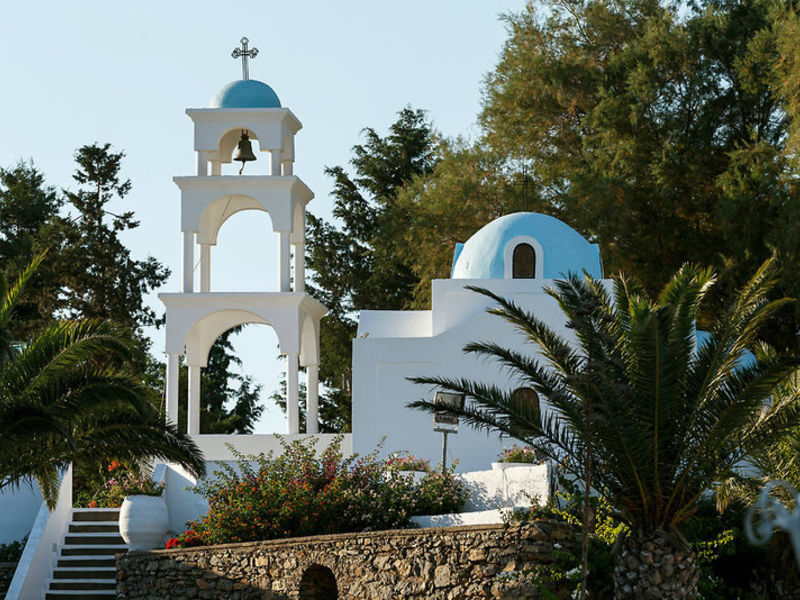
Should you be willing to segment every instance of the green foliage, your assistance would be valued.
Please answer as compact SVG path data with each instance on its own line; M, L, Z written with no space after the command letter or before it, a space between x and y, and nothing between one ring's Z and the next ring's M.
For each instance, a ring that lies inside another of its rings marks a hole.
M23 340L65 306L64 300L59 293L65 282L63 274L72 268L63 258L61 253L66 242L64 231L71 224L59 214L64 202L55 189L45 184L44 175L31 164L20 162L12 169L0 169L0 264L4 265L8 279L13 281L23 272L35 257L51 249L47 261L40 265L28 285L26 297L18 302L15 309L15 318L8 333L12 340Z
M140 226L131 210L116 209L127 203L132 183L121 175L124 152L113 152L109 143L82 146L75 153L76 169L73 177L79 189L60 193L46 184L44 177L33 165L20 162L12 169L0 169L0 261L13 281L34 257L49 248L50 252L29 281L25 298L17 304L9 335L14 342L23 340L54 319L61 317L110 319L130 329L142 350L135 359L148 387L152 388L154 405L160 403L164 368L146 352L150 343L142 335L142 327L161 324L162 318L144 303L145 296L166 281L169 271L152 257L136 261L119 236ZM251 380L233 373L231 369L237 362L228 339L230 332L223 335L211 349L208 368L203 371L201 427L203 432L224 433L250 433L263 408L258 403L259 389ZM95 491L82 485L101 465L93 464L76 466L77 490L89 493Z
M24 550L25 545L27 541L27 535L23 539L7 543L0 543L0 563L5 562L18 562L20 559Z
M657 298L651 299L636 283L621 276L615 279L611 290L587 276L556 281L548 293L559 305L576 337L577 346L570 344L536 316L486 290L472 289L496 301L490 312L507 320L539 351L541 359L490 342L470 343L464 351L495 360L516 379L527 381L547 401L550 409L540 418L536 407L520 404L509 391L465 379L434 377L414 378L416 382L466 394L470 401L465 408L450 410L469 425L513 437L531 445L540 455L562 463L572 476L584 481L587 452L594 466L592 484L614 507L620 520L637 530L650 531L677 526L691 516L699 496L752 452L780 438L800 413L797 394L772 398L777 386L794 374L800 358L774 353L747 367L738 363L745 351L756 344L759 327L784 304L768 300L777 273L772 261L765 263L716 320L707 340L695 349L696 315L715 280L710 271L687 266L678 271ZM436 405L420 399L409 406L435 413Z
M256 423L263 412L264 406L260 401L261 385L254 383L252 377L239 374L234 370L243 363L235 354L230 338L242 330L243 325L231 329L219 336L209 351L207 367L201 370L200 431L204 434L252 434ZM179 397L185 398L187 394L188 378L188 369L182 364L179 375ZM185 404L181 402L178 421L180 430L186 430L187 411Z
M731 505L720 515L712 498L708 497L699 502L696 513L682 526L682 530L697 552L700 575L698 590L701 597L708 600L761 600L785 598L795 598L800 580L787 536L781 534L768 546L756 546L749 543L743 531L745 506L737 503Z
M164 488L164 484L158 484L153 481L150 473L140 465L136 463L125 464L113 459L108 466L100 469L98 480L94 493L90 495L85 492L78 494L72 504L77 507L102 508L119 508L127 496L136 495L143 495L160 496Z
M326 168L326 174L334 179L333 197L335 222L328 222L312 214L308 215L307 264L311 272L310 293L330 309L321 326L320 380L326 390L320 397L320 431L349 431L351 420L351 343L356 331L355 311L366 309L402 309L409 304L418 279L397 250L398 241L406 222L406 215L399 210L396 197L402 186L415 177L429 172L434 163L432 130L422 111L408 108L399 111L397 120L390 126L388 135L382 137L371 127L363 131L365 142L353 147L352 175L340 166Z
M587 589L589 598L605 599L613 597L614 545L619 536L627 533L628 527L619 521L610 503L603 496L594 496L589 499L593 517L591 534L589 540ZM540 506L535 504L529 509L517 509L504 516L506 522L528 522L542 520L551 520L564 522L579 528L583 528L584 500L577 483L563 476L560 480L560 488L545 506ZM549 591L559 583L567 580L574 581L580 586L580 556L570 552L562 552L557 569L545 567L538 571L538 580L542 588Z
M338 437L320 456L315 453L316 439L299 440L288 443L282 440L283 452L276 456L272 453L249 456L236 454L238 461L235 467L220 462L220 470L194 488L209 502L208 514L189 524L188 531L168 543L168 547L248 541L329 533L362 531L409 527L412 515L454 512L463 504L466 494L463 484L454 477L452 470L441 473L430 473L418 483L408 476L386 477L386 462L377 458L377 452L361 457L343 457L341 449L342 437Z
M461 139L451 140L438 140L435 152L438 160L429 173L414 176L397 194L396 203L397 209L402 215L403 226L394 231L397 256L409 266L418 280L413 291L412 307L418 309L430 309L431 279L450 277L454 247L457 242L464 242L482 226L506 213L522 209L521 187L515 183L514 174L507 172L506 159L499 153L481 144L472 145ZM533 196L527 209L539 209L536 190L530 189L529 196Z
M112 153L110 144L81 146L75 153L76 169L72 178L81 186L75 191L65 191L66 200L77 210L73 229L67 235L68 244L64 250L67 259L74 265L68 275L64 292L67 299L66 314L73 317L111 319L130 328L132 332L141 332L142 327L160 324L162 320L144 302L144 295L165 282L170 271L151 256L141 261L134 259L119 237L121 233L139 227L140 223L134 219L134 211L112 212L112 202L118 203L125 199L132 186L130 180L121 178L123 152Z
M510 448L504 448L501 454L498 458L498 462L513 463L540 464L540 460L538 459L534 450L528 446L519 446L515 444Z
M107 321L85 320L52 323L18 346L5 344L6 353L0 356L0 469L0 489L33 479L37 481L49 506L54 507L58 492L58 472L72 462L98 462L109 456L132 461L153 457L176 462L199 475L205 472L205 464L195 443L171 423L165 422L160 412L151 403L151 395L136 367L141 350L132 339L128 328ZM16 304L24 285L35 269L36 262L18 279L17 284L9 288L0 273L0 340L8 340Z
M407 452L395 452L386 460L386 468L388 472L405 472L414 471L431 473L432 469L430 463L427 459L421 458Z

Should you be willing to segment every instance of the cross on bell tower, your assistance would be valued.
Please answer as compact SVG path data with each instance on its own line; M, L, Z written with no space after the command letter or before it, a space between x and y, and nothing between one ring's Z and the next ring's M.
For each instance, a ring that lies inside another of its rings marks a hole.
M242 80L249 80L249 68L248 59L255 58L258 54L259 50L255 47L248 49L249 41L247 37L242 37L240 42L242 44L241 48L238 47L233 50L231 54L233 58L242 58Z

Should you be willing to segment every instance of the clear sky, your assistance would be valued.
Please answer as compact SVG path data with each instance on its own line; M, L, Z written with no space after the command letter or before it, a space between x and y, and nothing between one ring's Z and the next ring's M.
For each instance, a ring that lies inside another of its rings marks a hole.
M382 0L211 2L206 0L154 2L0 0L0 165L10 167L19 159L32 159L53 186L70 187L75 148L97 141L125 151L124 174L134 185L125 205L141 220L141 227L123 238L137 258L151 254L172 269L172 277L162 291L178 291L180 247L179 193L171 177L194 174L192 124L184 109L205 107L220 86L241 76L240 62L229 55L244 34L261 53L251 63L251 77L268 83L305 126L297 136L295 171L316 194L309 211L329 216L331 184L323 172L325 166L346 164L364 126L384 131L404 105L426 109L436 128L445 135L474 134L484 75L494 67L507 34L498 14L523 9L524 0ZM265 214L244 212L227 221L212 254L212 290L270 291L277 289L277 242ZM281 368L277 361L277 339L267 327L251 326L233 341L246 373L263 383L268 411L259 426L259 432L284 431L284 418L266 398L276 385ZM163 349L163 330L153 332L154 353ZM149 301L161 309L154 294Z

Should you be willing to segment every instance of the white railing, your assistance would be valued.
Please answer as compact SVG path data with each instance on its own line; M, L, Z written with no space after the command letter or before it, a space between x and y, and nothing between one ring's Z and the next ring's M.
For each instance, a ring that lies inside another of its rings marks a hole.
M56 508L51 513L43 501L6 596L6 600L40 600L44 597L45 587L52 576L57 551L70 522L72 510L72 467L71 463L62 476Z

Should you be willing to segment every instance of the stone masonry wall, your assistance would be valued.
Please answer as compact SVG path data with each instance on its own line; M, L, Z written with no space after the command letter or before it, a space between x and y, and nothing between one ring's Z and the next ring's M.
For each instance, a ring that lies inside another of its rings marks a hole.
M520 526L490 525L342 534L172 550L133 552L119 557L117 567L117 597L124 600L178 599L201 598L206 599L331 600L336 599L357 600L518 598L539 599L538 586L531 581L531 569L536 565L552 562L554 550L577 549L577 533L563 523L540 521ZM559 595L566 597L568 590L561 590Z

